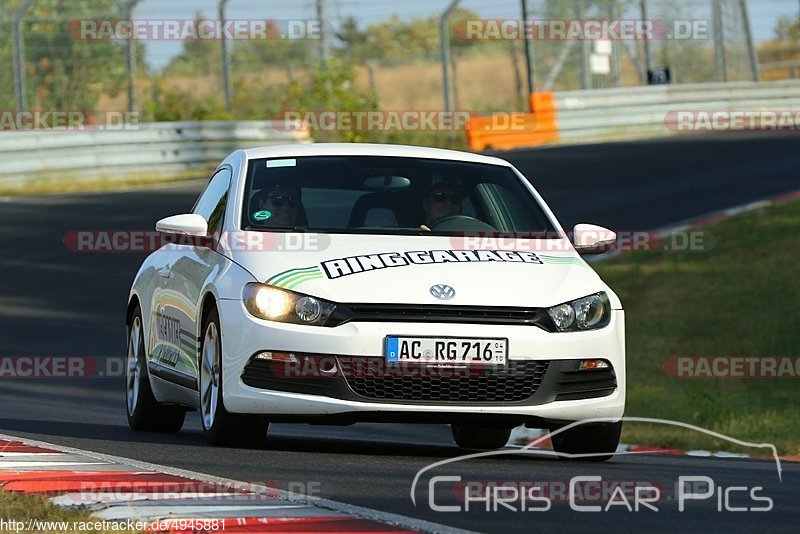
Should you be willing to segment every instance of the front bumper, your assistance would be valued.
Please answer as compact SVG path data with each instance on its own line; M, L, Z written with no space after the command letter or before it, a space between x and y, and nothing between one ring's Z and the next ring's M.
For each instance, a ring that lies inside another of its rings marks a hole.
M362 420L401 421L476 418L498 416L559 421L569 421L590 418L619 418L624 413L626 377L625 362L624 311L613 309L610 325L596 331L569 333L550 333L532 326L425 323L349 323L333 328L284 324L256 319L246 311L241 301L221 300L218 304L221 318L224 374L223 402L227 410L233 413L266 414L277 420L341 420L351 422ZM266 350L298 353L361 357L378 357L382 355L386 335L508 338L508 362L547 361L552 363L551 370L568 365L564 360L605 359L613 366L617 387L611 394L602 397L571 400L554 400L540 396L533 402L486 403L388 402L360 399L358 395L320 395L264 389L246 385L241 377L253 354Z

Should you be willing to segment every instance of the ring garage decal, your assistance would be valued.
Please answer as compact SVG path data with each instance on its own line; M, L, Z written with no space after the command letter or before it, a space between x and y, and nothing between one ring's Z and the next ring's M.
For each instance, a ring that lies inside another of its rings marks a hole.
M191 332L183 328L181 319L182 313L169 305L155 312L155 327L154 332L155 342L152 352L151 358L153 362L191 375L195 370L196 366L194 362L198 349L196 336Z
M257 212L253 214L253 219L257 221L263 221L269 219L272 215L271 211L263 210Z
M327 260L321 263L322 268L329 279L334 279L354 274L392 267L402 267L412 265L452 263L464 263L487 262L543 264L544 263L534 252L526 252L495 250L431 250L427 251L393 252L377 254L356 256Z

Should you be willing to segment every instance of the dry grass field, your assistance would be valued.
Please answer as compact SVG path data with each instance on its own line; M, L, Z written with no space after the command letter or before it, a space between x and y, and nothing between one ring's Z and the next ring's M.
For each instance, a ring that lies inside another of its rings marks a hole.
M455 107L460 110L479 111L527 111L527 105L524 60L520 46L516 57L517 65L516 74L510 50L496 50L460 57L456 61ZM384 110L439 110L444 109L441 66L437 61L420 61L396 65L375 65L371 70L362 65L355 68L357 88L364 90L374 87L378 95L380 108ZM302 82L310 75L307 69L266 67L246 75L234 72L235 85L240 91L250 87L286 86L292 80ZM174 76L161 80L161 87L166 90L174 90L199 97L216 96L221 100L223 92L220 76L209 74L195 77ZM800 59L800 53L796 48L780 43L765 43L758 48L761 63ZM579 83L574 53L554 85L554 91L575 88ZM641 84L636 66L627 54L623 54L620 67L620 86L635 86ZM99 104L100 111L125 109L126 97L124 92L112 97L104 97ZM538 84L542 84L548 74L554 59L554 53L539 58L535 75ZM141 79L138 83L139 102L145 102L153 97L153 80ZM762 80L767 81L789 78L789 69L763 69ZM675 70L679 79L688 75L689 67L678 64ZM701 58L700 63L705 63L707 59Z

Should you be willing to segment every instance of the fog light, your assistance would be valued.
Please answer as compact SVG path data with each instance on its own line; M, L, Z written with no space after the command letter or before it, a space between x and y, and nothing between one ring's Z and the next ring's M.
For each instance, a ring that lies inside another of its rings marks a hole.
M332 375L338 373L338 367L334 359L329 359L325 358L319 365L320 372L326 375Z
M604 360L583 360L580 362L579 369L580 371L602 369L610 369L610 364Z
M273 352L266 351L258 353L253 358L257 360L278 362L299 363L299 361L295 355L291 353L277 352Z
M298 300L295 306L295 313L300 320L308 323L317 321L320 317L322 312L322 308L318 300L312 297L304 296Z

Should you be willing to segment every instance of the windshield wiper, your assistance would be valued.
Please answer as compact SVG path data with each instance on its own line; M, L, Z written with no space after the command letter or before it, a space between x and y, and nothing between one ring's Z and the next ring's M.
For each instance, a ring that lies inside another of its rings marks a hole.
M247 231L269 231L288 232L303 233L307 232L307 228L303 227L293 226L279 226L261 227L249 226L244 229Z

